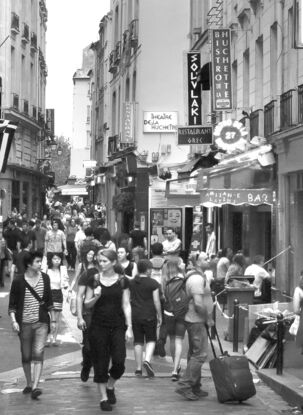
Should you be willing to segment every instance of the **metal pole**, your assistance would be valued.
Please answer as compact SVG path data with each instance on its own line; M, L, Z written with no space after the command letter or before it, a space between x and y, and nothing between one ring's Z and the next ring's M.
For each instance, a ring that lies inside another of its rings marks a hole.
M276 371L277 375L282 375L283 371L283 349L284 329L284 318L281 312L277 316L277 358Z
M211 339L215 339L216 337L216 332L215 328L216 322L216 305L214 305L212 314L214 325L215 326L211 326ZM212 297L215 302L215 293L216 292L212 291Z
M233 352L238 352L238 338L239 332L238 334L239 328L239 302L236 298L234 301L233 316L234 314L233 325Z

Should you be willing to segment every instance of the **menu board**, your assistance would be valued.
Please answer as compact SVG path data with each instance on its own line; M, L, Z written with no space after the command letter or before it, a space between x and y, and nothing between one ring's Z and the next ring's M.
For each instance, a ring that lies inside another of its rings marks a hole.
M165 239L165 235L166 231L169 227L174 229L178 237L182 240L182 208L156 208L154 209L150 209L150 241L151 245L157 242L163 242Z

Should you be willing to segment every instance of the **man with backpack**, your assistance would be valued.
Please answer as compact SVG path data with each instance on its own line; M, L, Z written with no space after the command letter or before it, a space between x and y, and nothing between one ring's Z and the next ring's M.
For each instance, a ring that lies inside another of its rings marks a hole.
M213 304L210 287L204 272L209 266L204 256L199 256L196 261L192 270L188 272L186 279L185 288L188 299L188 310L185 316L185 323L188 336L189 347L187 367L182 379L178 382L178 386L176 392L188 400L196 400L209 394L201 389L201 372L202 366L207 357L208 343L207 331L205 325L213 325L212 316Z

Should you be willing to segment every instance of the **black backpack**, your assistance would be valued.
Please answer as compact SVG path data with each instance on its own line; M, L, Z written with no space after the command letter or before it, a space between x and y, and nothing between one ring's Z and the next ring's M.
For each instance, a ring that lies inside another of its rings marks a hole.
M187 312L190 299L186 292L186 278L175 277L171 279L166 283L164 295L166 300L165 303L165 310L172 313L177 318L184 318Z

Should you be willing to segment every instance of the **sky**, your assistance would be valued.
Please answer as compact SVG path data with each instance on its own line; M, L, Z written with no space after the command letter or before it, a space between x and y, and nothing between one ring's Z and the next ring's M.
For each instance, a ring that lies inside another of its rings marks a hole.
M63 135L67 138L71 137L72 131L73 83L72 78L76 70L81 68L82 60L82 51L85 47L98 39L99 23L103 16L109 12L110 8L110 0L47 0L48 17L46 37L46 60L48 68L48 73L46 89L46 108L55 108L55 135Z

